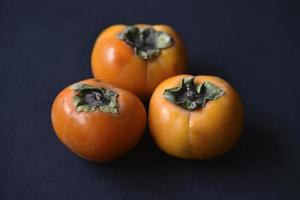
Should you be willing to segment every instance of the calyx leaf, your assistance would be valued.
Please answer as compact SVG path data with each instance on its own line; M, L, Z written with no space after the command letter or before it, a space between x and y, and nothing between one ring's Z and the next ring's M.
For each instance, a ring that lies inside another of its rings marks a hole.
M204 107L208 101L216 100L226 93L223 90L217 86L210 82L206 81L204 83L196 85L194 82L194 77L188 77L183 79L181 85L177 87L166 89L163 94L164 98L168 99L167 100L188 110L191 111Z
M145 60L151 59L159 55L162 49L168 48L169 47L173 45L174 41L171 35L165 32L159 31L157 31L151 27L148 27L143 29L136 26L128 26L125 30L118 35L118 38L124 41L129 45L132 46L136 55Z
M118 95L115 91L108 89L107 89L100 87L95 87L87 84L81 83L77 83L72 86L72 87L75 93L73 97L73 103L76 108L77 113L78 112L93 112L98 110L99 111L112 114L118 114L118 103L117 99Z

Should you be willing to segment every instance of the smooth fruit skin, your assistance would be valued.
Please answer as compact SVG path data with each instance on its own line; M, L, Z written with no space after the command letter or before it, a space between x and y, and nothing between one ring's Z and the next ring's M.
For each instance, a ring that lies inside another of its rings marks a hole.
M208 102L205 107L192 111L188 111L170 102L163 97L163 93L165 89L176 87L181 84L182 79L191 75L180 75L170 78L162 82L155 90L151 98L149 106L149 125L151 133L155 141L160 148L167 153L173 156L185 159L204 159L213 158L222 154L232 148L239 139L243 124L244 116L243 107L240 98L232 86L223 79L213 76L195 76L195 83L199 84L208 81L214 84L224 90L225 94L218 99Z
M172 76L183 73L185 72L187 63L187 53L182 41L174 29L166 25L155 25L151 27L158 31L163 31L171 35L175 41L171 47L162 50L158 56L150 60L144 60L136 55L135 54L133 48L117 37L126 27L126 25L114 25L104 30L98 37L94 45L91 58L92 72L95 78L99 79L131 91L142 99L147 100L151 95L157 85L162 81ZM149 27L151 25L141 24L136 25L141 28Z
M135 95L128 91L118 88L106 83L97 81L93 79L81 81L82 82L93 86L102 87L114 90L119 94L118 98L119 106L119 114L116 116L99 111L91 112L77 112L73 104L74 91L70 86L61 91L54 101L51 114L52 124L56 134L63 144L69 148L73 152L79 156L87 160L100 162L105 161L109 161L118 158L127 152L135 146L143 134L146 123L146 112L144 107L140 100Z

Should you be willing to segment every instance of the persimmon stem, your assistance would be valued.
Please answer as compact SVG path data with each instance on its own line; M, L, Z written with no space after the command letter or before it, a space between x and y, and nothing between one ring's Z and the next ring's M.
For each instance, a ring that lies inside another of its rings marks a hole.
M102 96L100 93L96 93L95 96L96 100L100 100Z
M91 90L92 91L83 92L83 101L87 104L91 106L104 106L109 104L109 99L105 98L100 92Z

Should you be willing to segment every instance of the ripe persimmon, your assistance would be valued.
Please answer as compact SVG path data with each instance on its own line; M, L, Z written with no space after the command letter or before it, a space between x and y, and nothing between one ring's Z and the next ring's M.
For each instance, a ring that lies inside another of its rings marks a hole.
M144 100L148 99L157 85L166 78L179 74L184 73L187 65L187 54L183 43L179 36L174 29L166 25L145 25L140 24L131 26L121 25L113 25L104 30L98 37L94 45L91 58L92 71L95 78L102 80L128 90L131 91Z
M243 124L244 113L242 104L239 96L232 86L224 80L220 78L212 76L201 76L180 75L170 78L159 84L152 95L149 106L149 125L152 136L159 147L168 154L181 158L188 159L203 159L212 158L222 154L232 148L239 139Z
M109 161L117 158L126 153L137 144L143 133L146 123L146 111L141 101L133 93L106 83L92 79L88 79L69 86L60 92L53 103L51 116L52 118L52 124L57 135L61 142L77 155L85 159L93 161Z

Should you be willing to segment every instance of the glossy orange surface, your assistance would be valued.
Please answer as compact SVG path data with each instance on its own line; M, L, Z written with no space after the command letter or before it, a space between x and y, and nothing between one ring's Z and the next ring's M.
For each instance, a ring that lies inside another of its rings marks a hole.
M140 100L135 95L128 91L118 88L106 83L97 81L93 79L81 81L81 82L96 87L103 87L114 91L119 94L118 98L119 109L119 113L115 115L99 111L89 112L77 112L73 104L73 97L75 93L71 86L68 87L61 91L53 103L51 116L53 126L56 134L63 144L69 148L72 152L85 159L93 161L107 161L115 159L126 153L135 146L143 134L146 123L146 112L144 107Z
M160 148L167 153L173 156L186 159L203 159L212 158L222 154L232 148L239 138L243 125L244 116L243 107L239 96L232 86L224 80L220 78L212 76L196 76L194 82L198 84L208 81L225 91L225 94L218 99L210 101L202 108L193 111L189 111L172 103L163 97L163 93L165 89L176 87L180 85L183 78L191 75L178 75L162 82L155 90L151 98L149 108L149 125L151 133L155 141Z
M94 45L91 58L92 71L95 78L111 83L117 86L131 91L144 100L148 99L157 85L166 78L179 74L184 73L187 65L187 55L186 50L179 36L174 29L166 25L157 25L151 26L156 30L165 32L171 35L174 39L174 43L171 47L161 50L161 53L156 57L149 60L145 60L135 55L133 48L124 41L119 39L117 35L126 29L126 25L114 25L104 30L98 37ZM138 27L148 27L151 25L139 24Z

